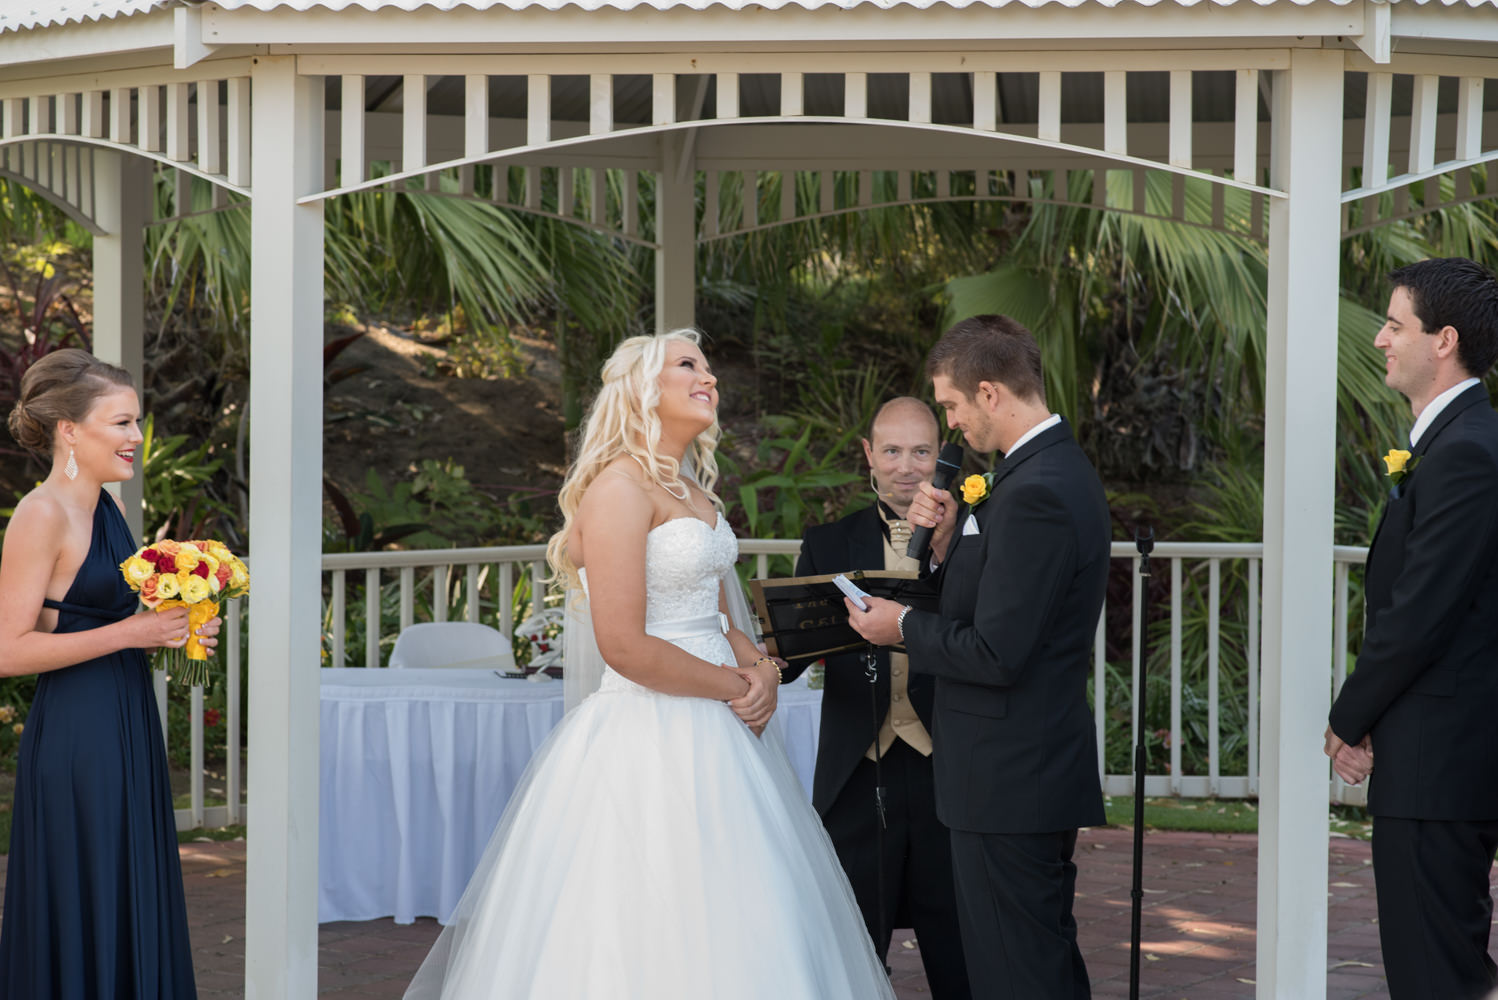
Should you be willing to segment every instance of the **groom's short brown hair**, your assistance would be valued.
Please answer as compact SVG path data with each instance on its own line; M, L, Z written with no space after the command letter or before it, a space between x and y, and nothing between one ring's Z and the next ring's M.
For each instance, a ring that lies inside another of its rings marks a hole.
M1045 403L1045 394L1040 349L1032 334L1024 325L1008 316L990 314L971 317L955 324L941 337L928 356L926 371L928 377L944 376L969 399L975 397L980 382L1000 383L1021 399Z

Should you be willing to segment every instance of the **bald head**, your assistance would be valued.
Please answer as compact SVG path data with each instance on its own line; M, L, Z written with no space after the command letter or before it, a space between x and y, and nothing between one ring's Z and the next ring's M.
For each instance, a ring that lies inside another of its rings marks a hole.
M871 425L870 436L862 442L879 496L900 516L904 518L921 482L930 480L934 472L939 445L939 427L931 409L917 398L904 396L889 400L878 410Z
M917 398L909 396L891 398L883 404L876 413L871 423L870 434L871 440L880 436L881 425L890 426L897 424L914 423L924 425L930 432L931 439L935 441L939 434L939 425L930 407Z

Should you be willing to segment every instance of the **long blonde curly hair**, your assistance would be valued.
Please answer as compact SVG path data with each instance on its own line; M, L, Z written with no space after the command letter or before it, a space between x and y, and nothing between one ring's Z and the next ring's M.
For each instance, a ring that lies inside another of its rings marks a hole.
M556 577L564 579L568 588L581 590L580 577L566 542L585 492L607 465L622 455L634 456L653 482L678 495L686 488L682 462L658 452L662 427L657 411L660 400L659 377L664 367L667 347L671 342L685 342L700 347L701 333L688 327L657 335L631 337L621 342L602 368L602 385L584 420L578 453L566 475L558 497L564 525L548 541L547 559ZM722 506L713 489L719 474L714 452L722 431L717 419L690 443L685 456L691 479L705 491L720 510Z

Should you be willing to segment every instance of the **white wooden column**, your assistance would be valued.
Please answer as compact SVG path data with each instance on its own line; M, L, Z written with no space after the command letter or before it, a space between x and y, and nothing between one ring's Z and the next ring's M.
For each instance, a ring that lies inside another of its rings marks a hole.
M103 231L93 238L94 307L93 350L97 357L129 370L142 397L143 412L149 412L152 402L146 395L143 362L144 315L144 232L151 210L151 174L148 160L113 150L93 150L95 221ZM119 485L118 493L125 506L127 522L134 536L140 540L143 526L143 471L138 459L134 478Z
M655 289L656 295L656 329L658 333L695 325L695 248L696 230L695 207L695 167L690 134L682 132L663 133L661 144L661 169L658 174L655 203L657 240Z
M254 575L249 653L249 747L251 776L246 904L245 997L249 1000L313 1000L317 983L317 927L319 619L322 428L323 203L298 206L295 198L318 190L323 180L323 81L296 75L294 56L256 56L253 74L251 373L250 554Z
M1327 983L1328 763L1321 750L1330 704L1330 658L1333 609L1332 566L1339 269L1339 156L1335 155L1342 131L1343 57L1336 51L1292 50L1289 70L1276 73L1273 97L1272 184L1290 195L1272 202L1270 218L1264 519L1262 742L1259 835L1256 997L1292 1000L1325 1000Z

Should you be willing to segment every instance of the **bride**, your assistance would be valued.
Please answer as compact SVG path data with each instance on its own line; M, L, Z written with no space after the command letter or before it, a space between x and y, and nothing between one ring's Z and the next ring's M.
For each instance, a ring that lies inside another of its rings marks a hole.
M456 911L406 993L407 1000L478 1000L481 996L546 1000L875 1000L894 997L841 868L769 721L775 706L778 665L727 619L743 603L732 570L738 548L714 494L718 391L694 330L624 340L603 368L603 385L585 423L579 454L560 492L563 525L547 553L556 572L587 597L601 670L598 690L566 715L536 755L514 794ZM566 631L570 674L576 683L578 646L593 647L581 622Z

